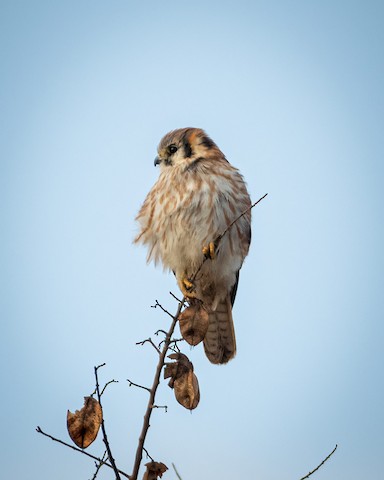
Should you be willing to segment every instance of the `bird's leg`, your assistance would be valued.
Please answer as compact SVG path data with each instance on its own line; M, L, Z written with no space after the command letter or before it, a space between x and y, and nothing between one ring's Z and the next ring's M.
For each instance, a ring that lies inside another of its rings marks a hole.
M181 291L184 296L188 298L197 298L194 283L189 280L186 276L182 276L184 277L180 279L178 279L178 284Z
M210 242L208 245L203 247L202 252L205 257L212 260L215 259L216 255L216 246L214 242Z

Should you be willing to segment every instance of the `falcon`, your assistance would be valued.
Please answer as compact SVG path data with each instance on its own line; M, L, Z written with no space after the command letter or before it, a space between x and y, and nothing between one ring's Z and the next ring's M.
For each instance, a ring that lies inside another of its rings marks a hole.
M209 360L216 365L226 363L236 355L236 344L232 312L239 280L239 271L248 252L251 239L251 202L243 177L236 168L231 165L215 143L201 128L182 128L167 133L160 142L154 164L160 166L160 173L157 181L148 194L136 218L141 229L133 242L144 244L148 249L147 261L161 262L164 269L174 271L179 288L188 301L199 301L208 314L209 320L207 332L204 339L204 350Z

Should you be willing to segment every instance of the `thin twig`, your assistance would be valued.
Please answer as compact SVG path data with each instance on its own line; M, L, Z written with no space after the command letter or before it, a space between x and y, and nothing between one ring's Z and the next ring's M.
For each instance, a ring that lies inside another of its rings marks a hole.
M154 460L148 452L146 448L144 447L143 446L143 450L146 454L147 458L149 458L153 463L154 461Z
M181 300L175 295L170 291L169 294L179 303L183 303L183 301Z
M160 354L154 378L152 387L150 391L150 396L144 418L142 430L140 435L134 463L133 470L131 477L132 480L137 480L138 475L142 459L144 445L146 437L150 424L150 419L153 409L157 389L159 385L161 372L164 365L165 359L171 339L174 330L183 306L185 299L183 299L183 302L180 302L176 313L172 318L172 322L168 332L166 334L165 342ZM162 308L167 314L169 312Z
M171 340L170 344L169 349L177 353L180 352L180 349L177 344L179 343L177 342L182 342L186 341L182 338L180 339L175 339Z
M173 351L175 353L180 353L181 351L177 345L176 343L175 345L171 346L170 344L169 350Z
M215 249L217 249L218 245L222 239L239 219L245 215L268 195L268 193L266 193L255 202L248 207L229 224L225 229L214 241ZM206 256L204 258L195 272L189 280L193 283L200 271L204 264L208 259L210 257Z
M300 480L304 480L308 478L315 472L319 469L320 469L323 464L333 455L336 450L338 446L337 443L335 447L332 451L316 468L311 471L305 476L300 479Z
M103 462L98 462L95 461L96 470L91 480L96 480L97 476L99 471L103 465L103 463L105 460L107 457L107 451L105 451L102 457L102 459Z
M120 475L114 460L108 440L106 430L105 428L104 415L102 415L101 428L102 428L103 438L104 443L106 447L108 453L108 457L110 461L116 476L116 480L120 480ZM94 367L94 371L96 384L96 389L98 400L101 408L102 410L101 400L101 396L99 387L98 376L98 369L106 364L104 363L105 364Z
M156 304L152 306L152 308L156 308L158 307L165 313L172 318L174 318L174 315L164 308L158 301L159 300L155 300ZM166 333L165 331L164 333Z
M118 381L117 381L113 379L113 380L108 381L104 386L100 394L100 398L103 395L108 385L109 385L113 383L118 383Z
M176 468L175 464L173 463L172 462L172 466L179 480L183 480L182 479Z
M156 409L154 408L159 409L164 409L165 411L166 414L168 410L168 406L166 405L163 406L159 405L161 406L157 405L152 405L152 407L150 408Z
M148 339L138 342L136 342L136 345L144 345L146 343L150 343L160 356L161 352L160 349L155 345L151 338L148 338Z
M175 345L176 347L178 342L182 342L186 340L182 338L180 339L172 339L170 342L170 347L168 348L172 348L171 344L174 344L174 347ZM161 347L162 344L165 343L165 340L163 340L159 343L159 347Z
M102 460L102 459L91 454L90 454L82 449L76 447L57 438L45 432L38 426L37 425L36 431L41 434L49 438L54 441L72 449L89 457L95 460L112 469L113 469L113 466L107 462ZM131 478L129 475L124 472L120 470L118 470L119 473L125 477L129 479Z
M239 219L245 215L268 195L268 193L264 195L255 202L248 207L236 218L230 223L222 233L216 239L214 243L217 244L225 235L230 229Z
M155 334L157 336L161 333L163 333L166 337L167 333L165 330L160 329L156 331Z
M137 384L128 379L126 380L129 382L129 387L133 386L143 389L149 392L150 393L151 393L151 389L147 387Z

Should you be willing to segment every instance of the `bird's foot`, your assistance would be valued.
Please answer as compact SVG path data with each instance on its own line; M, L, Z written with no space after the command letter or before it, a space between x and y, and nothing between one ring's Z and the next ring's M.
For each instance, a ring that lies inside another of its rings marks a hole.
M185 298L197 298L197 296L194 283L187 278L183 278L179 283L180 290L181 290Z
M205 257L212 260L216 258L216 247L214 242L210 242L208 245L203 247L202 252Z

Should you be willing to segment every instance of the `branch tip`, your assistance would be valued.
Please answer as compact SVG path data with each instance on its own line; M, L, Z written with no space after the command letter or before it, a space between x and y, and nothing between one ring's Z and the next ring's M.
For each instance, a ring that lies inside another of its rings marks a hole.
M330 454L314 469L311 471L306 475L299 480L304 480L308 478L314 473L321 468L324 464L335 452L338 447L337 443L334 448Z

